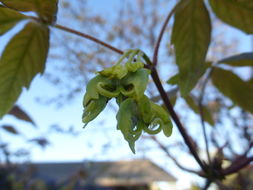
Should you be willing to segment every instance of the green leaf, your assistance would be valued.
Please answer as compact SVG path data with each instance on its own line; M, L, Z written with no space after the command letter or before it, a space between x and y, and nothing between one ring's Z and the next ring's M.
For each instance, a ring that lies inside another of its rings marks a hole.
M121 131L125 139L129 144L129 146L133 153L135 153L135 141L140 137L142 130L139 130L137 125L138 121L137 114L137 106L134 100L130 98L128 98L120 104L119 110L116 116L117 122L117 129ZM137 127L137 133L133 133L135 127Z
M7 32L13 27L20 21L27 18L26 16L13 10L0 6L0 36Z
M183 6L176 11L172 34L172 42L174 45L176 57L176 63L179 68L179 83L181 94L184 96L188 94L195 86L199 79L202 75L206 68L205 63L205 59L208 48L210 42L211 32L211 24L209 14L206 8L203 0L188 0L187 5ZM185 1L180 1L183 3Z
M252 113L253 113L253 98L252 100L253 92L252 85L248 82L243 81L242 79L230 71L219 68L215 68L213 71L212 76L212 81L216 88L225 96L226 96L232 100L232 101L243 109Z
M193 96L191 95L187 95L189 96L184 97L185 100L188 105L194 112L194 113L199 114L200 114L200 110L197 102ZM203 114L204 120L210 124L212 126L214 126L215 123L211 113L207 107L208 106L203 105L202 110L203 108Z
M32 11L37 13L40 18L44 21L48 23L52 23L56 21L57 8L58 0L0 0L4 5L12 9L23 12L27 12Z
M35 123L30 116L20 107L16 105L7 113L11 115L12 115L21 120L29 122L35 126L37 125Z
M244 53L228 57L221 60L218 62L221 63L226 64L232 66L253 66L253 52L247 52L249 53Z
M105 77L100 75L98 75L96 76L90 80L86 87L86 92L83 101L83 106L86 106L90 100L94 99L98 99L100 94L104 96L106 96L106 93L112 94L113 94L114 89L112 89L117 87L114 87L112 81ZM99 93L100 90L103 93ZM107 90L106 88L111 88ZM99 85L99 84L103 84L104 85Z
M49 29L39 24L31 22L27 24L23 30L22 30L12 38L5 48L0 61L0 118L10 110L22 91L22 87L26 87L28 88L31 82L35 75L39 73L43 73L48 52L49 44Z
M94 119L102 112L106 105L109 99L103 96L99 96L99 98L98 99L94 99L90 101L89 102L84 108L84 112L82 118L82 120L85 125L85 126L91 121Z
M154 120L159 119L163 122L161 124L163 132L165 136L169 137L172 133L173 124L172 123L168 112L162 107L152 102L151 103L151 109L153 113L154 111Z
M138 109L144 122L147 123L149 123L151 121L153 113L152 114L151 108L151 104L149 98L147 96L143 95L138 101L137 103L138 105Z
M177 74L173 76L165 83L172 85L178 85L179 83L180 77L179 79L179 74Z
M1 126L4 130L14 135L18 135L20 133L12 126L8 125L5 125Z
M142 69L139 69L135 72L132 73L128 73L128 74L122 81L123 88L121 89L121 93L126 96L136 97L138 99L142 97L147 86L149 78L150 72L150 70L144 68L140 68Z
M210 6L211 4L212 9L218 18L220 19L224 22L241 30L247 33L252 34L253 32L253 4L251 0L209 0Z

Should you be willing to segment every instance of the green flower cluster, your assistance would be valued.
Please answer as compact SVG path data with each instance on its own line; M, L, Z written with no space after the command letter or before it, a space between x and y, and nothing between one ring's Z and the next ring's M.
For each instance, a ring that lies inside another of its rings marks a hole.
M143 54L140 50L128 50L114 66L105 69L97 73L97 76L90 80L87 86L83 102L84 109L83 120L85 126L92 120L96 118L99 113L103 110L110 99L115 98L119 108L118 112L116 116L117 120L117 129L121 131L125 139L128 143L133 153L135 153L135 141L139 138L143 131L149 134L156 134L162 131L166 136L170 136L172 132L172 124L168 114L162 107L154 103L144 94L149 80L150 70L144 68L144 61L142 60ZM126 57L128 58L126 62L122 63Z

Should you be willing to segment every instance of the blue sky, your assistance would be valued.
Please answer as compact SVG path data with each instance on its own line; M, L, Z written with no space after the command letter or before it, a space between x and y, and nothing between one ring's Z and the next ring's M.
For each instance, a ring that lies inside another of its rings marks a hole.
M57 91L41 76L37 76L33 81L29 90L24 90L17 103L22 106L32 117L38 126L37 129L25 122L18 121L11 116L4 117L0 124L5 124L9 123L15 125L17 128L23 135L19 137L14 137L3 131L0 131L0 136L3 141L5 140L9 141L12 148L28 147L31 151L30 160L35 162L54 161L72 161L89 160L93 159L98 160L112 160L149 157L161 165L165 163L168 166L172 165L171 161L168 161L161 152L155 150L150 153L139 153L138 150L142 142L137 143L137 154L133 155L128 147L127 143L123 139L122 135L116 130L115 112L108 108L94 121L92 122L84 129L81 121L82 111L82 100L85 89L85 85L83 88L83 92L70 103L58 109L53 105L43 105L39 104L34 100L38 97L47 96ZM103 0L89 0L88 5L96 12L98 12L104 15L110 15L114 9L111 5L114 7L119 7L119 0L101 1ZM229 29L225 40L231 40L232 38L236 38L240 41L239 52L251 51L252 41L251 37L237 30ZM80 134L75 137L68 135L59 135L55 133L47 133L52 124L58 124L67 130L71 125ZM44 136L46 135L51 143L46 149L42 149L36 146L28 145L25 139ZM2 50L9 37L22 27L21 23L5 37L0 39L1 41L0 50ZM192 160L182 156L181 160L191 163L190 165L194 165ZM177 175L188 176L175 170ZM107 147L108 143L111 143L113 148ZM171 139L179 137L177 135L173 135ZM103 146L106 151L105 152L101 151ZM170 171L169 166L167 169Z

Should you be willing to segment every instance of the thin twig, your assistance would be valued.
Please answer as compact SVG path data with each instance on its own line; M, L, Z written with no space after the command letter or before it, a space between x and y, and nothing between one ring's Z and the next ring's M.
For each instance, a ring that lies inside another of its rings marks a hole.
M107 43L96 38L92 36L82 32L69 28L68 27L57 24L50 24L50 26L64 31L67 32L71 33L84 38L94 42L103 46L119 54L123 54L125 53L121 50L117 48L112 46L113 45L107 44ZM36 17L32 16L27 16L27 18L29 18L38 22L40 22L40 19Z
M94 42L103 46L119 54L123 54L124 52L121 50L106 43L94 37L84 33L77 31L61 25L57 24L53 25L52 26L61 30L66 31L71 33L82 37Z
M206 174L208 171L198 155L195 147L191 138L188 134L186 130L180 121L165 91L162 85L157 72L155 68L153 68L152 71L151 75L156 86L164 102L166 107L179 130L183 138L191 153L199 165Z
M181 165L175 157L171 155L172 154L168 151L167 147L162 144L155 136L152 136L148 139L152 139L155 143L156 142L160 149L164 151L170 159L172 159L173 162L181 169L190 173L193 173L197 175L201 175L200 174L199 172L185 167Z
M169 20L170 20L172 16L175 12L179 6L179 4L176 4L172 10L171 10L166 18L166 19L161 29L157 40L155 46L153 56L153 63L156 67L158 60L158 54L161 41L165 31L167 24L168 26Z
M200 115L202 130L204 138L206 150L206 154L208 159L208 163L211 164L211 159L210 155L208 139L206 130L204 114L203 105L203 100L205 92L206 87L209 79L212 72L212 70L211 68L207 75L203 82L203 83L200 94L198 104Z

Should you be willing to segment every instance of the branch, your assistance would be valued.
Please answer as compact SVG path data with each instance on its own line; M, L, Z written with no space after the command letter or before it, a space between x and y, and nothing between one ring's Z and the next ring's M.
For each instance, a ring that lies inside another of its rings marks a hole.
M175 157L171 155L166 146L163 145L155 136L152 136L148 138L151 139L155 142L156 142L160 149L164 151L167 155L168 157L172 159L175 164L181 169L190 173L193 173L199 175L201 174L199 172L185 167L180 164Z
M205 120L204 116L203 105L203 100L205 92L206 87L209 79L212 73L213 69L211 68L208 73L205 79L204 79L200 94L198 104L200 116L202 129L203 134L205 143L206 150L206 154L208 159L209 164L211 164L211 159L209 149L208 137L207 136L206 128L204 118Z
M193 141L180 121L165 91L162 85L160 80L156 69L154 68L153 67L151 75L156 86L163 100L166 107L179 130L183 138L191 153L199 165L206 174L208 171L208 170L200 159L200 158L198 155L195 147Z
M84 33L74 30L58 24L54 24L56 25L51 25L54 27L67 32L74 34L89 40L101 45L119 54L123 54L124 52L121 50L106 43L94 37Z
M231 166L223 170L223 174L226 175L230 175L230 174L238 172L240 170L245 167L251 162L253 161L253 156L246 158L248 157L241 156L237 158L231 165Z
M74 34L83 38L87 39L103 46L119 54L123 54L125 53L121 50L117 48L112 46L113 45L108 44L105 42L96 38L85 33L83 33L79 31L69 28L68 27L57 24L50 24L50 26L64 31L67 32ZM26 16L29 18L34 20L38 22L40 22L40 21L37 17L31 16Z
M165 31L166 27L169 22L170 19L176 10L181 4L176 4L174 7L169 13L161 29L157 40L155 46L153 56L153 63L156 67L158 60L158 53L161 41Z

